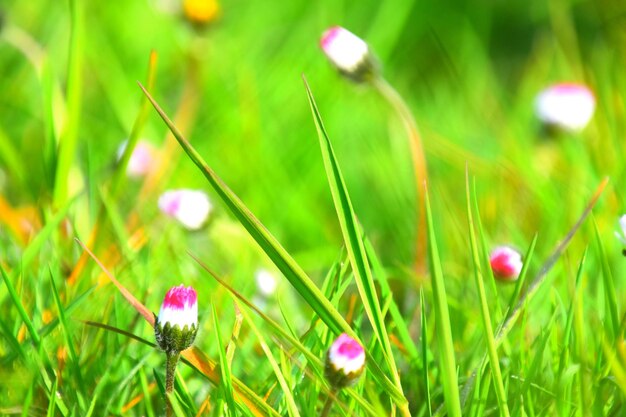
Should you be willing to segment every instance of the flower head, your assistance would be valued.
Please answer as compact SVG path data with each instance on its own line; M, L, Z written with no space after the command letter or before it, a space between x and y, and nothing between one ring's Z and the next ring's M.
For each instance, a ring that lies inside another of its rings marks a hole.
M595 109L595 98L590 89L583 85L572 83L559 83L551 86L542 91L537 97L535 105L538 118L549 128L553 128L569 132L576 132L581 130L588 124L592 117Z
M168 291L164 299L155 323L155 333L157 342L160 348L169 353L178 353L187 348L193 343L198 329L198 318L197 295L195 290L191 287L185 287L181 285L172 288Z
M354 384L363 372L365 363L365 353L363 348L359 342L345 333L343 333L334 341L327 353L325 369L325 376L334 388L342 388Z
M522 257L520 253L514 249L508 246L500 246L493 249L490 255L490 263L494 276L498 279L505 281L513 281L518 278L523 266Z
M159 197L158 204L160 210L167 215L176 219L186 228L192 230L196 230L202 227L207 219L212 207L207 195L202 190L178 189L176 190L170 190L165 192Z
M324 32L320 41L320 45L324 53L335 67L343 74L355 81L366 81L377 69L377 65L369 50L369 48L366 42L343 27L336 26L329 29Z
M132 178L136 178L141 177L147 174L153 165L155 151L154 146L147 141L141 139L136 145L129 159L126 171L127 175ZM118 162L122 158L129 141L125 141L118 147L117 154Z

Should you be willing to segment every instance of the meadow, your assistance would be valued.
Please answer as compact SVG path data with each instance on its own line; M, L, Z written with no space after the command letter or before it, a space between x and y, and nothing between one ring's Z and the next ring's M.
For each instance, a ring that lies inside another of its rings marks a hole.
M221 2L202 0L81 1L5 0L0 3L0 313L0 415L41 416L433 416L626 416L626 233L619 221L626 208L626 3L608 0L549 0L545 2L452 0ZM183 284L197 291L198 331L192 348L183 351L172 393L167 395L165 356L155 343L155 320L168 289ZM578 83L592 90L596 109L589 124L572 132L548 129L536 115L537 94L556 83ZM368 43L374 75L357 80L346 77L327 59L319 39L328 28L341 25ZM325 375L328 349L342 332L363 344L366 369L354 385L339 390ZM199 190L209 218L187 222L168 211L166 191ZM523 268L516 280L502 281L492 270L490 251L505 244L523 254ZM146 145L149 157L140 172L132 173L134 151Z

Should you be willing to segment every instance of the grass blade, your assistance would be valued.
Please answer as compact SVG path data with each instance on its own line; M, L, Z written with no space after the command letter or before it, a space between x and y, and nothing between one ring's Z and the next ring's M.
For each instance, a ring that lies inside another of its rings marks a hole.
M461 417L461 407L456 369L456 363L449 315L447 298L437 245L429 199L427 190L425 193L426 215L428 238L428 252L430 264L431 277L433 289L433 305L435 314L436 326L436 334L439 346L440 354L441 378L442 381L446 408L449 416L454 417Z
M374 282L367 258L365 247L361 238L360 228L337 160L329 138L326 132L318 109L311 91L304 77L303 78L317 130L327 178L342 232L345 245L352 268L355 280L365 311L377 337L397 390L402 394L402 387L395 362ZM399 406L406 407L406 399L399 404Z
M236 408L233 394L233 390L231 378L230 367L226 358L225 348L224 347L219 324L219 318L218 318L214 303L212 303L212 314L214 325L214 331L218 347L219 359L221 378L221 386L228 409L228 415L232 416L236 415Z
M356 336L348 324L328 300L324 296L302 269L275 238L244 204L239 198L207 164L194 148L184 137L146 89L140 84L141 88L181 146L193 162L197 166L226 205L297 291L326 324L336 333L346 332L352 336Z
M502 378L497 350L489 310L481 269L474 222L472 213L470 189L469 184L469 176L466 169L466 189L467 211L470 243L473 263L474 275L479 297L480 303L482 324L484 333L487 340L487 346L489 361L496 392L500 415L506 417L510 416L507 400L507 396ZM482 236L482 229L480 233Z

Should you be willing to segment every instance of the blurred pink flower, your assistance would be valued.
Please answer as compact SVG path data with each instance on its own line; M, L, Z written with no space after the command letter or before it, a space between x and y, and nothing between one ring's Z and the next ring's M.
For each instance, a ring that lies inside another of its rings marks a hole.
M147 141L141 139L136 145L129 159L126 171L127 175L132 178L136 178L141 177L147 174L153 165L155 157L155 147ZM129 141L125 141L118 147L117 154L118 161L120 161Z
M343 74L356 81L364 81L374 71L376 66L370 53L369 48L366 42L343 27L336 26L329 29L324 32L320 41L320 45L324 53L335 67Z
M500 246L493 249L490 255L490 263L494 276L498 279L505 281L512 281L518 278L523 266L522 258L520 253L514 249L508 246Z
M343 333L335 340L328 351L326 360L325 375L331 384L337 388L342 388L354 384L363 372L365 363L365 353L363 348L359 342L345 333Z
M158 204L160 210L167 215L176 219L186 228L192 230L196 230L202 227L206 221L212 209L212 206L206 193L200 190L180 189L175 190L170 190L165 192L159 197Z
M536 112L539 119L548 126L570 132L575 132L583 129L590 121L594 113L596 103L594 95L589 88L581 84L569 83L561 83L550 86L541 92L536 99Z

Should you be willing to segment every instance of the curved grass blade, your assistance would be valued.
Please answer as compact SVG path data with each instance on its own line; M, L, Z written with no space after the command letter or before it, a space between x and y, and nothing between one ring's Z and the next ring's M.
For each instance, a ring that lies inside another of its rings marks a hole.
M408 412L408 404L402 392L402 387L385 324L364 244L361 238L360 228L337 160L329 138L323 124L322 119L307 81L303 76L306 91L318 134L325 170L345 245L352 268L356 284L366 313L378 340L396 388L401 397L394 396L394 400L400 407Z
M146 89L139 83L140 87L151 102L153 106L192 161L197 166L226 205L291 284L307 303L331 329L335 333L345 332L356 338L355 333L331 303L323 295L304 271L269 231L252 213L239 198L207 164L204 160L184 137Z

